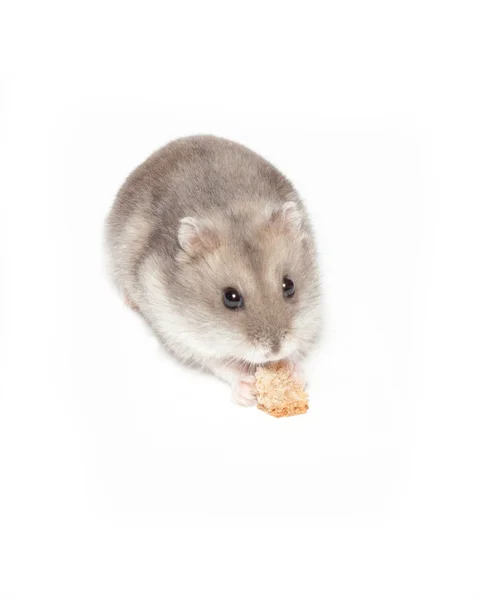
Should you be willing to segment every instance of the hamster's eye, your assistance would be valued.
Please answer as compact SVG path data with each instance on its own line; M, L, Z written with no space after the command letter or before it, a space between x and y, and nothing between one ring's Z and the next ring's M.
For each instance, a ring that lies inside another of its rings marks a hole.
M290 297L294 295L295 291L295 287L294 283L290 278L286 277L285 277L282 284L283 294L284 297Z
M223 293L223 301L226 307L232 309L236 309L242 307L243 303L243 299L240 293L236 289L232 288L226 288Z

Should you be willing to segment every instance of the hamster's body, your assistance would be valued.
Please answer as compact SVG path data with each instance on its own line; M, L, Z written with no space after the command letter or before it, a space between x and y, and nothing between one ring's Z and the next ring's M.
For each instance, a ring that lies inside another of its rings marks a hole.
M253 403L250 371L259 363L287 358L296 363L305 355L317 337L318 327L319 282L313 234L303 205L290 182L268 162L241 145L214 136L195 136L174 141L156 152L132 173L120 190L107 220L107 244L114 279L127 300L137 307L164 343L180 358L203 366L233 384L235 400L243 405Z

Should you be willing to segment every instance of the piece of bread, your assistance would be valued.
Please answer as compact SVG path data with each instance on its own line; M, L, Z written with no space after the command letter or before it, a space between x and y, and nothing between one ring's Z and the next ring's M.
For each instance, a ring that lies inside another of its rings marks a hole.
M290 369L287 363L279 362L263 366L258 367L255 374L256 381L255 385L255 389L258 402L258 408L275 417L280 417L296 415L305 413L308 409L308 397L300 381L293 377Z

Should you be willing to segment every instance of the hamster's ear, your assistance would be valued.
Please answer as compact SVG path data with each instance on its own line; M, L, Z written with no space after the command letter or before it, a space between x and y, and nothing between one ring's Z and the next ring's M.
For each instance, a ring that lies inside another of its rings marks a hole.
M288 201L282 206L283 219L286 225L295 230L300 230L302 223L302 216L299 209L297 202L293 201Z
M215 249L218 245L218 237L214 229L207 224L193 217L186 217L181 219L178 234L178 240L181 247L189 257L193 257Z
M279 227L288 229L291 231L298 231L301 229L302 221L302 217L297 201L287 201L281 206L273 210L271 216L271 222Z

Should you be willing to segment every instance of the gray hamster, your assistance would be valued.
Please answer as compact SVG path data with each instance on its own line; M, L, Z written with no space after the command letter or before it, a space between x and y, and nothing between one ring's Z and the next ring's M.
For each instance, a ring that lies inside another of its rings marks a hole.
M131 174L119 191L106 223L106 241L113 277L128 304L138 309L165 345L182 360L205 368L233 385L233 398L239 405L255 404L252 373L257 364L283 359L291 360L300 378L300 363L317 338L319 326L319 280L316 249L310 222L302 202L291 183L270 163L242 145L215 136L193 136L176 140L157 151Z

